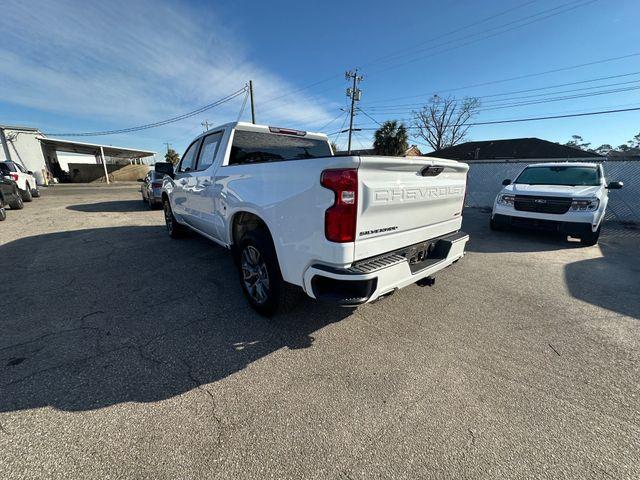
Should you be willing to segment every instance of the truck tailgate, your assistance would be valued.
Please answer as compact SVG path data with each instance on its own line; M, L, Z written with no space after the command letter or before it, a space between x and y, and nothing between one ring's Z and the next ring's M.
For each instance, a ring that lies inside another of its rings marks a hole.
M400 248L458 230L461 225L468 165L457 161L426 157L362 157L358 170L359 192L359 206L354 260L359 260Z

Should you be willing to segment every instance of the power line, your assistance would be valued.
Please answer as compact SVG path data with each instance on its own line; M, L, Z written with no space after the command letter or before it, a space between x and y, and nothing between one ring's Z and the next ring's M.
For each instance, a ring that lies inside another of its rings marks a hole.
M484 95L478 97L484 104L488 102L497 102L511 100L521 98L529 98L537 96L541 96L560 93L566 93L605 87L636 83L640 80L599 85L588 87L555 92L550 92L522 97L507 98L484 101L484 99L489 98L536 91L547 90L564 86L581 84L608 79L632 76L633 75L640 75L640 71L631 73L601 77L593 79L566 83L528 89ZM424 105L424 102L418 102L414 103L378 105L367 106L368 109L376 111L395 109L403 107L419 107Z
M96 136L111 135L125 133L130 133L157 127L177 122L194 116L232 100L246 91L246 86L241 89L216 101L184 114L164 120L156 122L138 126L115 130L77 133L47 133L44 135L59 136L71 136L75 137L90 136Z
M511 99L503 99L498 101L494 101L494 105L489 104L488 108L478 108L477 113L499 109L510 108L548 103L569 100L578 99L631 91L640 90L640 85L621 88L569 95L533 99L527 100L528 97L519 97L522 99L513 103L496 103L518 100L518 96ZM411 113L415 110L403 108L401 109L377 110L376 113L389 115L398 114L406 114ZM576 89L563 92L553 92L556 93L571 93L582 89ZM623 85L630 82L622 82ZM638 81L632 83L638 83Z
M405 62L380 69L373 72L381 72L400 67L409 64L414 63L418 60L428 58L466 46L486 39L491 38L516 29L571 11L595 2L600 0L577 0L583 2L576 5L574 0L550 9L544 11L486 30L489 31L495 30L521 22L525 22L488 35L483 36L443 50L437 51L424 57L419 57ZM422 51L432 50L438 47L453 43L458 41L477 36L484 32L479 32L457 39L451 40L423 50ZM535 18L546 13L555 11L560 10L539 18ZM559 9L572 5L564 10ZM406 53L404 56L411 55Z
M339 115L334 118L326 124L319 128L318 131L321 132L335 121L342 117L343 115L347 115L345 111L341 111Z
M553 69L541 72L527 74L468 85L464 86L446 89L434 90L434 93L446 93L469 89L502 83L556 73L601 64L630 58L640 56L640 51L622 56L608 58L590 62ZM421 94L398 97L383 99L369 103L369 108L375 103L429 96L433 96L433 92L428 94Z
M533 121L537 121L566 118L598 115L618 113L634 111L640 111L640 107L631 108L610 110L562 115L532 117L516 119L499 120L480 122L473 122L461 124L461 125L476 126L497 124L514 123ZM359 130L375 130L377 129L372 127L370 128L362 128ZM416 129L416 126L409 126L408 129Z
M361 108L359 106L357 109L370 119L372 120L379 125L382 126L382 124L366 112Z
M425 40L414 45L414 47L420 45L424 45L440 39L440 38L454 34L463 31L465 31L470 28L487 22L493 19L507 14L511 12L525 7L533 3L536 3L537 0L531 0L524 3L484 18L478 21L463 26L447 32L438 36ZM362 65L364 67L397 55L397 53L401 53L406 52L406 48L404 48L391 53L374 59Z

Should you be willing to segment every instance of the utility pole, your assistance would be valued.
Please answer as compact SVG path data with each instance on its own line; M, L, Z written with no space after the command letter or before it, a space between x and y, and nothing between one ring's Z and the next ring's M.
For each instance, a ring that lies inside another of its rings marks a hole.
M205 132L209 130L210 123L209 123L207 119L200 124L203 126Z
M253 88L253 84L252 80L249 80L249 87L250 101L251 111L252 123L254 124L256 123L255 119L254 98Z
M351 99L350 118L348 141L348 150L347 154L350 155L351 153L352 136L354 116L355 116L355 102L360 101L361 97L361 91L358 87L359 83L363 80L364 76L358 76L358 70L357 68L354 70L345 72L345 79L348 81L353 80L353 86L347 89L347 96Z

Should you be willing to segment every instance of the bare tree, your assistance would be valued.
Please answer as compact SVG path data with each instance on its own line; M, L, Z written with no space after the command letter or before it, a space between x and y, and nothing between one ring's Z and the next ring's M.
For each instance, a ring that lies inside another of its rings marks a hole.
M473 97L466 97L460 100L450 96L445 98L435 95L420 111L414 112L414 125L417 131L416 135L426 141L435 151L461 143L465 138L470 127L469 122L478 112L480 105L480 99Z

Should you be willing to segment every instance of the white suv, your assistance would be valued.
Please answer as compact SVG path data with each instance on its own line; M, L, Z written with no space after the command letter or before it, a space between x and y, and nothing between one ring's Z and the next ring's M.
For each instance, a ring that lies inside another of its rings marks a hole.
M608 201L608 189L622 189L623 182L606 182L602 166L594 163L574 163L564 162L531 164L524 169L513 182L506 180L502 181L505 186L497 196L493 208L490 224L491 230L498 230L513 226L553 231L580 238L583 245L595 245L598 241Z
M23 201L28 202L32 201L32 197L39 197L40 193L35 179L31 171L28 171L19 164L12 161L2 161L0 164L0 175L7 177L16 182L20 191Z

